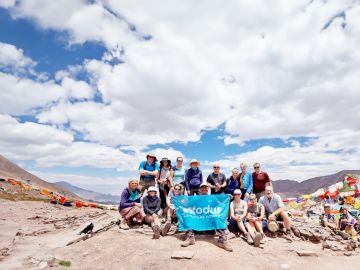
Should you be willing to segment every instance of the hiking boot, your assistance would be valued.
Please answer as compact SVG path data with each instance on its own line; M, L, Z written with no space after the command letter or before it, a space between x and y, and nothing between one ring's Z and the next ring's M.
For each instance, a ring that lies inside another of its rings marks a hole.
M119 228L125 230L129 230L130 228L128 224L124 219L123 222L122 220L119 226Z
M218 241L218 246L221 248L225 249L226 251L233 252L233 248L232 247L228 241Z
M264 237L266 237L264 233L261 234L262 237L260 243L260 244L264 244L266 242L266 238Z
M189 237L180 245L183 247L187 247L191 245L194 245L195 243L195 237Z
M152 229L153 229L154 234L153 238L154 236L154 239L158 239L160 238L160 234L161 230L159 225L154 225Z
M256 234L253 241L254 242L254 246L257 247L259 247L260 243L260 242L262 239L262 235L260 233L256 233Z
M248 244L253 244L254 242L250 234L249 233L245 236L246 238L246 240Z
M170 222L166 222L163 227L162 230L162 234L163 236L167 235L167 234L169 231L171 227L171 223Z

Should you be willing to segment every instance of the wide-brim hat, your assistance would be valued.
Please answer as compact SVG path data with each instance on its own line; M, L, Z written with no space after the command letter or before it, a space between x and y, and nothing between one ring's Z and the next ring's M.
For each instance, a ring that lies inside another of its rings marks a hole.
M154 153L149 153L146 155L146 159L149 157L154 157L154 160L156 163L157 159Z
M276 221L269 221L268 224L268 226L267 226L270 232L274 232L278 231L279 227Z
M148 194L150 192L157 192L157 189L154 187L149 187L148 192L147 190Z
M206 186L207 188L208 186L207 182L204 182L200 184L200 187Z
M191 159L189 163L189 165L190 167L192 163L197 163L197 166L200 166L200 162L196 159Z

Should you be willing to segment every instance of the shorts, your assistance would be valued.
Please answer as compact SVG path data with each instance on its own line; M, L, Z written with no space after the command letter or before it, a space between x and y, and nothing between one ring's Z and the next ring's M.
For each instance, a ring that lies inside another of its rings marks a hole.
M140 179L139 184L139 188L141 192L142 193L150 187L155 187L156 181L155 183L155 179L151 180L148 180Z

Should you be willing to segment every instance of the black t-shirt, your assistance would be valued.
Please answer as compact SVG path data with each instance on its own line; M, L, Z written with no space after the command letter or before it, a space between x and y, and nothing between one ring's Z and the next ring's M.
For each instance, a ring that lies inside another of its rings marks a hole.
M219 185L223 185L226 181L226 177L223 173L215 174L213 173L209 175L207 179L207 182L211 184L211 185L215 185L217 182ZM214 188L211 188L211 194L220 194L225 193L226 187L221 188L217 193Z

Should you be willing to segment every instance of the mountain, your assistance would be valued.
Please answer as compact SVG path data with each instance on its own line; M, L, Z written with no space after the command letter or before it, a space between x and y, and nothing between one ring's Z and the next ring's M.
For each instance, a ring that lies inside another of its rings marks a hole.
M70 183L63 181L62 181L54 183L56 185L71 191L81 197L87 200L104 203L114 204L118 204L120 199L119 196L115 196L110 194L105 194L85 189L80 188L72 185Z
M55 191L60 193L64 195L69 198L79 199L79 196L68 190L64 188L48 182L28 172L12 162L4 157L5 156L0 155L0 178L13 178L17 180L30 180L30 183L40 188L45 188L51 191Z
M282 197L293 197L306 194L310 194L316 191L320 188L325 188L343 180L345 175L347 174L360 175L360 170L344 170L337 173L331 175L316 177L300 182L292 180L279 180L273 181L274 190L278 193L282 195Z

